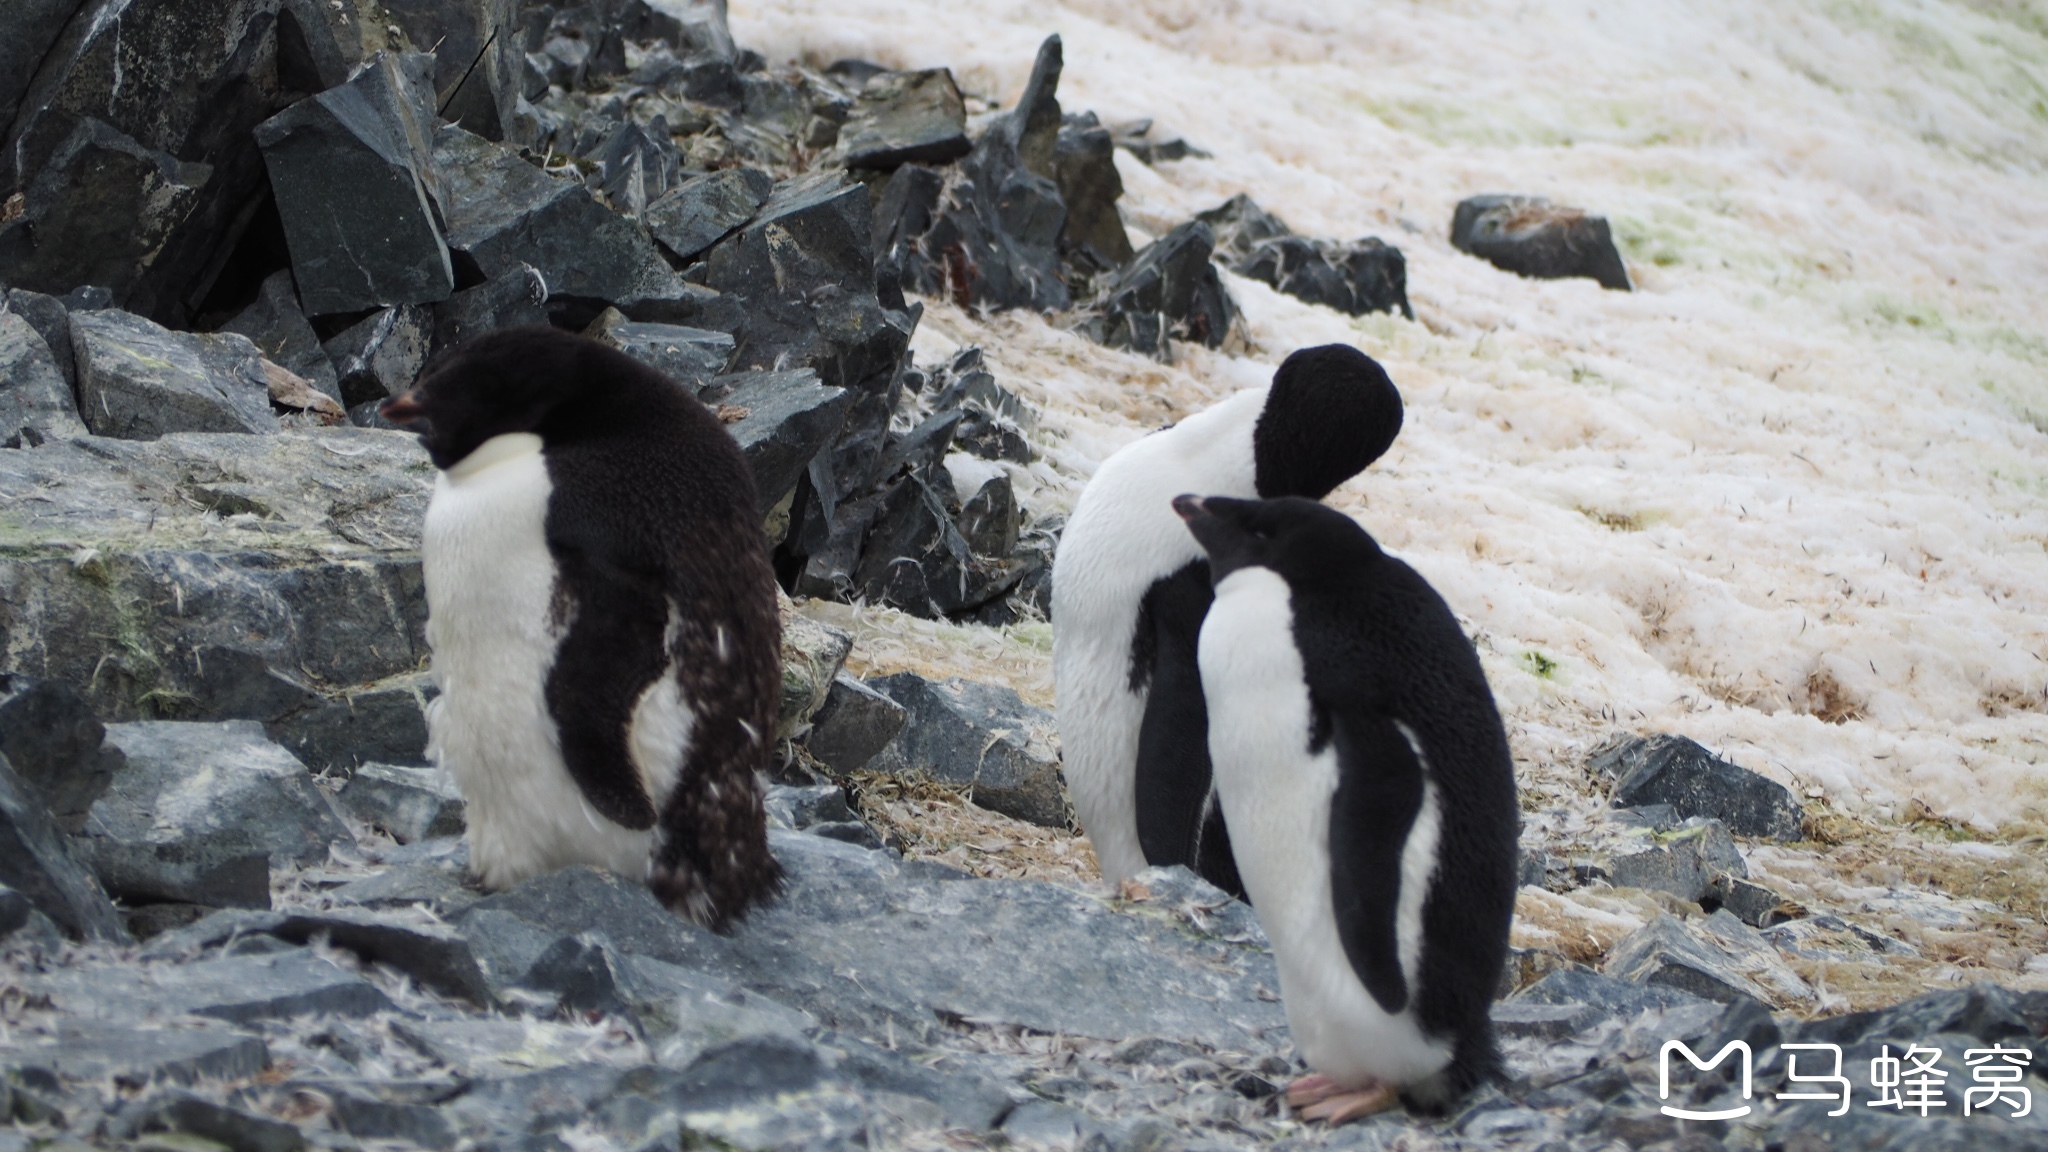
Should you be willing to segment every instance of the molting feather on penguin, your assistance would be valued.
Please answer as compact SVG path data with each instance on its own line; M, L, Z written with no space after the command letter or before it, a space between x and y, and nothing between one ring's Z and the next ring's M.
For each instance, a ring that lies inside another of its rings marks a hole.
M1151 865L1186 864L1232 894L1243 895L1211 783L1203 693L1196 661L1197 634L1212 597L1208 562L1170 508L1173 496L1192 490L1242 497L1323 497L1384 454L1402 426L1402 398L1379 364L1349 345L1329 345L1296 351L1283 362L1269 387L1250 389L1125 447L1102 464L1082 494L1060 540L1053 577L1054 666L1064 770L1081 824L1093 842L1104 878L1113 884Z
M429 710L430 755L451 772L467 804L472 867L491 889L572 864L594 864L646 882L679 915L719 928L779 891L782 872L769 851L757 773L768 765L779 681L779 620L765 539L754 513L755 491L740 450L713 414L683 388L625 354L582 337L538 326L494 332L463 346L382 410L389 420L416 425L440 474L426 515L423 554L433 672L441 693Z
M1199 666L1209 713L1208 746L1239 873L1272 945L1294 1042L1316 1074L1295 1083L1288 1097L1309 1118L1337 1122L1389 1107L1401 1092L1419 1107L1439 1109L1500 1070L1489 1011L1506 959L1514 901L1519 808L1505 729L1475 652L1446 603L1416 571L1384 553L1364 529L1340 512L1304 499L1256 501L1182 496L1173 505L1209 557L1216 597L1199 634Z

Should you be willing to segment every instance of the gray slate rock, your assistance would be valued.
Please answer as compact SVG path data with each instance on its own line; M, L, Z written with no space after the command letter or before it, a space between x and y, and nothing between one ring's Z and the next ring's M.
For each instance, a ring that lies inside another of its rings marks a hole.
M271 1063L269 1049L261 1038L219 1027L143 1027L86 1019L66 1019L59 1024L54 1036L34 1039L18 1036L0 1056L0 1066L31 1075L38 1073L76 1082L111 1080L143 1085L161 1083L188 1085L204 1080L240 1080L263 1072Z
M26 896L10 887L0 883L0 939L10 935L28 924L36 911L34 905Z
M172 1090L123 1112L136 1134L157 1131L187 1134L224 1146L235 1152L300 1152L308 1146L305 1136L292 1124L237 1108L186 1091Z
M25 318L9 308L0 311L0 448L35 447L48 441L83 435L87 429L79 417L73 392L43 335ZM64 347L66 361L71 360L68 340Z
M87 834L74 840L74 851L92 870L108 893L132 905L167 903L218 908L270 908L270 856L241 827L194 832L166 842ZM149 927L159 927L152 917Z
M1136 255L1116 204L1124 189L1114 161L1115 146L1109 131L1098 124L1092 113L1077 117L1067 117L1058 134L1053 173L1067 211L1061 233L1060 246L1067 259L1095 272L1119 268Z
M0 882L17 892L74 938L120 940L127 936L118 914L93 875L72 856L65 837L34 790L16 775L4 756L0 756Z
M126 1024L141 1020L165 1020L188 1013L243 1024L310 1014L364 1016L392 1008L390 1000L372 984L302 947L268 954L229 956L172 966L68 967L31 980L34 990L50 997L56 1008L74 1017Z
M440 1152L456 1147L459 1137L451 1121L438 1109L426 1104L398 1103L338 1090L326 1093L333 1106L330 1115L337 1129L361 1140L393 1140L406 1146L430 1149Z
M1063 827L1067 821L1052 714L1024 703L1011 688L956 679L932 682L909 672L869 680L868 684L907 709L904 731L872 762L871 769L902 777L928 779L965 789L976 805L1044 826Z
M1104 344L1163 358L1170 357L1172 339L1188 339L1212 348L1222 346L1237 313L1211 260L1215 240L1208 225L1198 220L1182 224L1148 246L1111 281L1100 306L1101 315L1090 326Z
M615 309L607 308L585 333L649 365L694 393L712 391L709 380L724 373L735 348L731 334L677 325L631 321Z
M1702 998L1726 1003L1745 998L1768 1004L1775 1000L1770 992L1739 968L1728 954L1689 929L1685 923L1667 915L1662 915L1614 946L1603 967L1608 974L1638 984L1663 984Z
M102 794L125 761L118 750L104 746L105 729L81 695L67 684L16 673L0 673L0 751L21 779L39 795L62 832L75 833L82 827L93 803Z
M913 473L879 495L859 562L852 574L853 585L868 602L888 604L918 617L935 618L965 611L987 601L1002 590L979 578L969 546L961 535L947 501L950 480L936 485Z
M373 406L411 387L428 359L433 328L432 314L422 306L410 305L381 309L332 337L323 346L335 367L343 405L353 410L366 405Z
M265 279L254 302L220 328L249 337L264 357L313 383L315 387L338 401L342 398L335 367L299 305L296 288L290 269L282 269Z
M369 762L355 771L339 795L342 806L364 822L382 830L401 843L462 834L466 827L464 802L450 775L441 768L409 768Z
M107 740L127 756L127 766L94 808L87 835L129 845L197 844L202 837L243 838L243 847L267 852L275 868L324 862L333 843L353 839L328 796L317 787L303 764L265 736L260 725L250 720L209 723L156 721L112 725Z
M431 136L434 126L433 56L378 53L345 83L293 105L255 130L293 259L293 272L305 310L316 315L443 300L454 290L454 273L434 209Z
M432 307L433 321L432 346L435 352L455 347L484 333L507 327L546 324L548 291L544 278L530 265L520 264L478 285L457 292Z
M832 680L830 690L822 707L812 716L810 729L803 739L806 749L818 761L837 774L849 774L865 767L901 732L909 715L904 706L849 674L841 673Z
M965 106L951 72L943 67L918 71L882 73L870 78L855 98L853 106L839 132L835 156L849 168L891 169L905 163L942 164L965 157L972 147L967 136Z
M680 157L663 118L658 115L646 128L631 119L620 123L599 149L600 171L599 187L612 207L622 213L644 222L648 206L681 183Z
M1666 845L1612 859L1609 865L1610 880L1616 885L1660 890L1697 903L1724 889L1731 880L1748 877L1747 868L1731 836L1720 820L1705 820L1688 827L1670 839Z
M347 775L368 762L419 765L425 763L428 735L423 704L432 687L428 673L398 676L336 698L309 697L304 708L265 722L266 734L297 756L313 773Z
M849 389L825 386L817 372L807 368L788 371L758 371L717 378L709 382L721 390L716 404L740 417L727 427L745 454L755 484L759 511L764 518L792 494L812 458L838 434L853 396Z
M172 332L139 316L117 311L73 312L71 330L78 370L81 417L94 434L124 439L151 440L171 432L276 432L279 426L270 408L268 383L261 368L261 354L247 337L232 333L206 334Z
M5 310L20 316L40 335L48 348L65 383L66 395L72 398L73 411L75 415L76 375L76 360L72 351L69 330L69 307L63 298L19 288L4 291Z
M744 166L688 178L647 206L643 219L655 237L680 260L693 260L752 218L768 199L775 183L766 172Z
M776 726L777 742L795 736L824 704L853 646L852 634L783 608L780 652L781 680Z
M1596 753L1589 765L1592 771L1614 781L1611 796L1614 808L1669 803L1681 817L1718 818L1733 834L1789 841L1802 837L1803 810L1782 785L1718 757L1684 736L1658 735L1650 738L1632 737Z
M449 125L435 134L434 157L446 183L447 242L452 249L466 253L489 278L530 266L539 272L551 298L574 298L625 307L632 301L681 295L680 282L642 227L599 204L581 185L544 173L507 148Z
M1588 277L1597 281L1605 288L1626 291L1632 286L1605 217L1588 215L1581 209L1558 206L1541 197L1491 194L1467 198L1456 206L1450 234L1451 245L1508 271L1534 278Z

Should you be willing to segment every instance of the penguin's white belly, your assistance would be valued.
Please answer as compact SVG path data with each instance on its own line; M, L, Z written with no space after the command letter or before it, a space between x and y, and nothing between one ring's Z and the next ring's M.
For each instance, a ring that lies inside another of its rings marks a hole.
M1397 916L1398 949L1410 993L1408 1010L1387 1014L1360 981L1342 944L1333 905L1329 840L1331 803L1339 780L1334 746L1312 755L1308 750L1312 716L1286 582L1267 568L1245 568L1224 579L1201 630L1199 660L1209 713L1209 742L1216 781L1239 873L1276 956L1284 1004L1296 1044L1311 1068L1351 1086L1370 1078L1406 1086L1444 1069L1453 1055L1450 1045L1425 1036L1415 1017L1422 902L1434 857L1435 796L1429 795L1403 856L1403 881Z
M423 552L432 669L440 694L428 709L431 758L450 772L465 801L472 868L487 887L498 888L565 866L590 863L639 880L645 876L653 833L626 829L595 813L568 773L545 698L545 684L568 620L559 618L553 602L557 572L544 535L551 486L538 436L511 434L494 438L439 479L426 516Z

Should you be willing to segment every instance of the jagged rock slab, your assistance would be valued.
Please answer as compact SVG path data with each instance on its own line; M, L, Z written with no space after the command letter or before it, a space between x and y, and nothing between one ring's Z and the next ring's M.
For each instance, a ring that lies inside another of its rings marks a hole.
M282 269L265 279L254 302L222 326L221 330L246 335L266 358L305 379L336 400L343 399L335 368L300 306L290 269Z
M78 692L69 685L17 673L0 673L0 750L20 778L41 798L59 828L70 834L80 830L93 803L105 790L124 761L118 750L104 746L105 729Z
M369 762L355 771L340 794L341 804L362 821L389 834L400 843L462 834L466 826L464 802L450 775L441 768L409 768Z
M446 184L447 242L451 248L468 254L488 278L503 275L525 265L539 271L551 299L568 297L624 307L638 300L682 295L681 284L642 227L598 203L581 185L543 173L511 150L454 127L444 126L435 135L434 156Z
M1059 244L1070 261L1078 259L1095 271L1120 268L1136 255L1116 204L1124 189L1114 161L1115 146L1109 131L1098 124L1092 113L1066 119L1058 135L1054 161L1055 177L1066 211Z
M1181 224L1145 248L1129 265L1119 271L1107 290L1101 308L1099 339L1107 345L1167 358L1172 338L1186 339L1210 347L1220 347L1229 334L1236 311L1211 260L1215 239L1207 223L1196 220Z
M724 372L735 348L732 336L726 333L677 325L630 321L616 309L607 309L585 333L649 365L695 393L705 388L710 380Z
M83 434L86 430L78 414L74 394L44 336L26 318L10 309L0 311L0 448L34 447L46 442ZM68 337L63 352L70 358Z
M41 336L65 382L66 394L72 398L72 409L75 416L76 359L72 350L69 329L69 313L72 303L68 299L18 288L5 291L5 310L21 317ZM95 301L92 307L105 307L104 303ZM91 288L79 292L92 292Z
M1214 233L1216 253L1234 264L1244 261L1261 242L1275 238L1293 236L1292 230L1283 220L1261 207L1248 194L1240 193L1216 208L1197 213L1196 219L1209 225Z
M42 60L83 0L22 0L21 4L9 12L13 22L10 35L0 43L0 124L11 124Z
M270 1050L261 1038L217 1027L141 1028L84 1019L61 1021L53 1035L31 1038L16 1034L0 1057L0 1066L21 1072L41 1071L58 1078L76 1081L116 1080L128 1084L171 1083L189 1085L202 1080L238 1080L257 1075L270 1066Z
M1011 688L959 679L933 682L909 672L869 680L867 685L893 699L908 711L903 731L871 764L873 770L908 777L921 777L964 788L977 805L1044 826L1065 826L1066 816L1051 712L1024 704Z
M599 148L600 174L599 188L614 209L637 220L643 220L648 206L681 183L680 157L667 129L665 119L658 115L646 128L631 120L620 123Z
M373 985L303 947L261 955L237 955L171 966L70 966L30 980L36 992L48 996L56 1008L74 1017L124 1023L141 1020L162 1021L188 1013L243 1024L313 1013L360 1017L393 1007L387 997Z
M298 757L313 773L348 775L367 762L379 761L400 765L426 764L428 735L424 707L432 687L429 673L397 676L366 687L345 692L338 700L311 696L296 702L291 711L264 719L267 735Z
M972 147L967 135L964 101L949 69L938 68L918 71L882 73L870 78L859 92L838 135L836 157L848 168L891 169L905 163L943 164L966 156Z
M825 385L875 391L887 387L911 334L885 314L874 293L871 208L867 190L836 172L819 172L780 184L752 220L705 255L704 284L743 303L743 325L733 334L740 348L737 367L764 370L814 368Z
M329 797L315 785L305 766L268 738L254 721L203 723L156 721L112 725L107 740L128 757L126 767L94 808L87 829L88 840L107 840L124 846L187 845L197 852L203 840L241 853L253 849L267 853L274 868L324 862L333 843L353 840Z
M901 704L849 674L842 673L833 679L826 700L811 719L810 731L804 736L805 747L813 757L835 773L848 774L864 768L901 732L909 713Z
M1407 299L1405 259L1400 250L1372 236L1347 244L1287 235L1261 242L1234 269L1241 274L1271 285L1286 294L1351 315L1397 311L1411 319L1414 315Z
M1640 852L1616 856L1609 863L1609 876L1614 885L1652 889L1667 892L1689 901L1700 902L1735 878L1747 878L1747 866L1725 826L1718 820L1701 821L1670 838L1667 843Z
M242 1152L302 1152L308 1146L305 1136L292 1124L185 1091L171 1089L126 1110L110 1128L110 1134L137 1136L158 1131L183 1135Z
M545 280L536 269L523 263L474 287L461 290L432 307L434 322L432 345L435 352L455 347L483 333L506 327L547 324L549 318L545 307L548 297Z
M969 570L973 558L946 505L945 490L913 472L879 496L858 566L852 573L852 583L868 602L885 603L917 616L934 619L973 607Z
M200 701L241 696L204 667L203 652L217 649L251 656L237 665L264 688L254 696L275 703L273 669L335 685L365 684L415 670L423 657L425 605L416 550L433 471L415 437L389 432L336 429L271 436L176 434L148 443L99 439L0 454L0 529L10 545L0 564L10 595L0 606L0 634L15 668L79 686L97 715L118 721L171 712L212 719Z
M721 389L716 404L737 419L728 426L746 457L756 489L759 509L764 518L792 494L812 458L838 434L853 394L847 389L823 385L818 373L808 368L790 371L750 372L710 381Z
M1455 209L1450 235L1451 245L1513 273L1535 278L1587 277L1595 280L1605 288L1626 291L1632 287L1626 268L1614 244L1607 220L1579 209L1555 205L1541 197L1492 194L1472 197L1460 202Z
M689 260L698 256L752 218L769 197L775 182L766 172L750 168L733 168L689 178L647 206L643 219L655 237L680 259Z
M327 340L323 347L335 367L342 401L354 414L358 409L371 408L410 387L427 361L433 329L432 314L424 307L409 305L381 309ZM357 417L354 422L365 425L366 419Z
M279 426L270 408L268 383L261 368L261 355L250 340L237 334L174 333L144 318L119 311L73 312L70 327L78 366L80 413L85 424L96 434L124 439L152 440L170 432L275 432Z
M345 83L294 105L257 127L256 132L293 259L293 273L305 311L317 315L443 300L454 290L454 274L433 204L431 134L434 127L433 56L379 53Z
M1670 735L1632 737L1595 754L1589 766L1596 774L1614 780L1611 796L1615 808L1670 804L1680 816L1719 819L1736 835L1791 841L1802 837L1803 810L1782 785L1716 756L1688 738Z
M1703 922L1698 932L1693 925L1664 914L1615 945L1603 967L1608 974L1633 983L1666 985L1696 996L1725 1003L1745 998L1766 1004L1795 1003L1812 997L1811 988L1782 964L1774 948L1724 910Z
M72 856L65 838L36 793L23 782L0 755L0 883L14 889L71 936L90 939L123 940L127 934L115 909L91 873Z

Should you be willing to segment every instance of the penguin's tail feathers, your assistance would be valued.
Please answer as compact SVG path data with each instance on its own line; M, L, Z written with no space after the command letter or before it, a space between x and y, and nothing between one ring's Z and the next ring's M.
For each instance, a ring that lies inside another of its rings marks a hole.
M1432 1076L1406 1086L1403 1091L1404 1101L1411 1110L1432 1115L1443 1115L1470 1092L1486 1084L1501 1082L1505 1077L1504 1063L1489 1021L1485 1021L1477 1028L1460 1037L1451 1062Z

